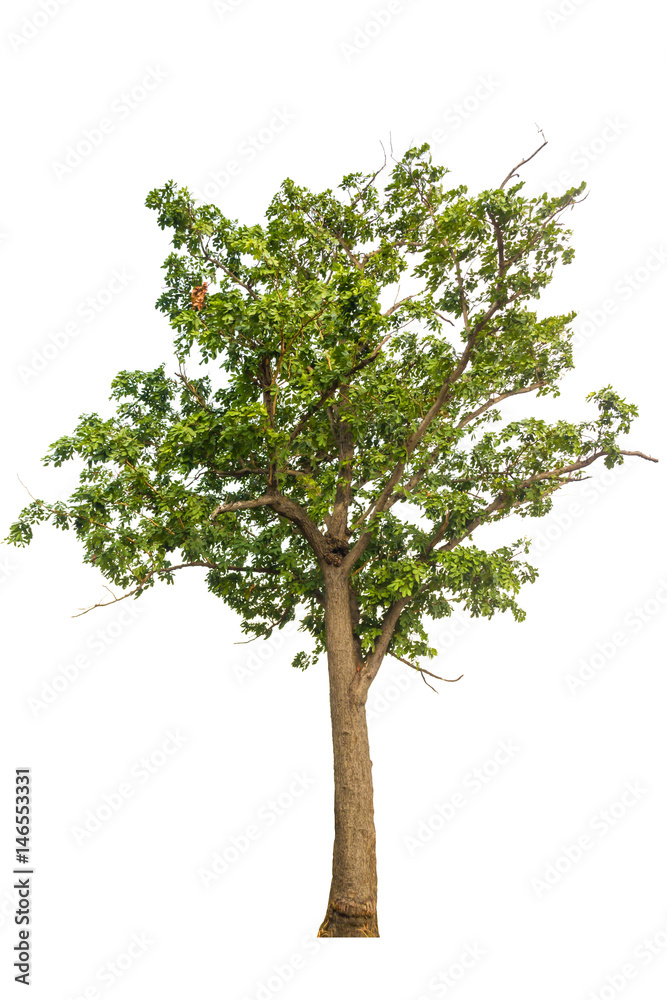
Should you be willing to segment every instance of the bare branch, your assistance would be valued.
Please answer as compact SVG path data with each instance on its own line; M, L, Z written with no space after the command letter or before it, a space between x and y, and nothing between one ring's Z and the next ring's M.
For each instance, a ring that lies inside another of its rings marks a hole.
M381 245L375 249L364 254L361 261L365 268L368 261L382 252L383 250L392 249L405 246L409 246L414 250L419 249L422 247L413 241L411 244L408 240L399 239Z
M211 468L207 468L203 471L220 477L221 478L242 478L251 475L259 475L268 476L269 469L254 468L256 469L246 467L240 470L220 470Z
M400 300L396 302L388 309L381 315L387 317L393 314L400 306L416 297L416 294L412 294L407 296Z
M394 653L390 653L391 656L415 670L419 672L423 675L427 675L435 679L450 683L454 683L460 680L465 675L461 675L457 678L451 679L444 678L429 671L424 668L414 664L402 657L401 657ZM428 686L438 693L439 693L436 688L429 684Z
M17 478L22 487L24 488L30 497L33 502L42 504L43 506L43 501L41 501L34 497L34 496L23 482L17 473Z
M364 187L360 190L359 190L357 195L351 202L350 207L354 207L357 203L360 200L371 185L379 175L386 167L387 161L387 155L383 145L380 143L383 150L384 157L384 161L381 167L372 174Z
M541 473L537 474L522 482L518 488L523 488L537 482L545 479L568 474L584 468L591 464L599 458L610 454L606 451L598 451L586 458L574 463ZM646 460L654 462L658 462L659 460L646 455L638 451L628 451L620 450L619 454L640 457Z
M101 602L84 609L80 609L79 613L70 617L76 618L88 613L96 608L107 606L114 604L133 596L142 590L145 584L150 577L156 574L170 573L183 568L195 566L211 569L216 567L211 562L196 561L167 567L161 569L157 568L148 572L137 587L125 593L119 597L114 596L112 591L104 584L104 589L107 589L112 596L112 600Z
M649 456L640 451L631 451L621 450L620 453L627 456L636 456L655 463L659 463L659 459Z
M447 508L444 520L428 544L421 557L422 561L427 559L431 552L443 537L449 525L450 515L449 507Z
M271 505L275 498L275 494L271 493L255 499L236 501L217 506L209 517L213 520L221 513L234 512L232 511L247 509L254 509L263 506Z
M341 246L349 259L359 271L363 272L364 266L353 252L349 246L336 232L331 233Z
M531 391L546 384L542 382L536 382L530 386L514 390L500 395L489 400L476 410L469 413L456 425L457 429L461 429L482 413L504 400L513 396ZM407 482L405 488L406 492L410 492L418 485L440 455L442 450L440 446L436 446L430 451L423 464ZM400 494L394 494L389 503L387 509L394 505L400 498Z
M318 560L326 559L327 551L324 536L305 510L295 501L276 491L270 505L275 512L295 524L311 547Z
M407 442L405 458L397 463L388 481L376 500L372 502L362 516L355 523L354 527L359 527L376 514L387 510L399 499L394 494L394 488L400 481L406 464L426 431L450 397L451 387L465 372L473 352L477 340L488 321L503 304L497 300L478 321L469 333L465 348L457 365L443 385L436 399L418 427ZM345 565L348 570L366 550L371 538L371 533L369 529L362 534L346 557ZM518 293L508 299L505 305L509 304L517 298Z
M475 410L466 415L457 425L457 429L461 429L482 413L506 399L516 395L526 393L545 386L547 383L543 381L538 381L530 385L522 388L512 390L494 397Z
M499 186L499 189L503 189L505 185L512 177L517 176L517 171L524 165L534 158L546 145L548 142L543 136L543 143L528 157L523 159L514 167L512 169ZM543 134L540 129L541 134Z

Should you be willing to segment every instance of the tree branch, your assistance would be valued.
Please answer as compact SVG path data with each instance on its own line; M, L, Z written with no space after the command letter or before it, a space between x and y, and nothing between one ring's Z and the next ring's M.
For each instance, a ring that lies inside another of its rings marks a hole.
M468 414L456 425L457 429L461 429L482 413L506 399L519 394L523 394L545 386L547 383L544 381L538 381L528 386L512 390L492 398L475 410Z
M204 245L203 238L199 232L196 235L202 254L207 261L220 269L237 284L245 289L254 299L258 299L260 296L252 287L244 282L225 265L210 253ZM190 217L194 223L194 218L190 209L189 211Z
M490 220L495 234L498 257L498 264L499 278L502 279L505 269L504 243L501 229L495 217L487 209L487 214Z
M651 457L640 451L633 451L621 450L619 453L628 456L633 456L640 457L646 460L651 462L658 463L659 459Z
M416 296L416 294L412 294L407 296L400 300L396 302L381 315L387 317L392 315L400 306L409 301L413 300Z
M458 288L462 314L466 330L470 338L471 333L470 326L468 305L465 292L459 259L454 253L450 243L446 236L442 233L439 226L432 206L429 200L424 193L418 181L416 181L411 170L409 170L410 176L413 180L420 200L427 210L431 218L434 229L437 231L440 239L444 244L454 265Z
M470 334L467 344L458 364L443 385L435 401L407 442L405 458L398 462L377 499L367 510L355 524L355 528L363 525L366 520L372 520L375 514L383 512L388 507L395 487L401 479L407 462L426 431L441 409L448 398L451 386L464 372L472 353L474 342L474 334ZM363 553L370 542L372 535L371 530L366 530L359 538L345 559L343 565L345 570L349 570Z
M367 658L367 668L362 675L367 690L378 671L389 645L396 626L405 607L428 589L428 583L417 590L413 595L399 599L389 609L384 619L380 635L376 641L373 653ZM442 536L444 525L440 526L421 558L425 561L433 551L437 554L452 551L480 525L487 515L519 506L526 500L510 501L506 494L500 494L495 499L466 524L463 533L436 549L437 540ZM600 457L604 457L609 452L601 451L577 462L538 474L523 481L516 488L521 489L545 479L566 476L591 464ZM621 454L638 456L650 461L659 461L638 451L621 451ZM559 479L550 489L554 491L567 483L581 480L569 478Z
M210 520L214 520L219 514L246 509L254 509L263 506L271 505L274 501L275 497L274 493L269 493L256 499L235 501L217 506L210 516Z
M161 569L157 568L149 571L136 588L127 592L119 597L115 597L109 588L105 587L112 595L112 600L104 602L100 602L85 609L80 609L79 613L70 617L79 617L97 608L112 605L136 594L143 589L144 585L150 577L156 574L170 573L180 569L194 566L215 569L215 565L209 562L197 561L166 567Z
M435 679L450 683L454 683L460 680L465 675L461 675L457 678L451 679L444 678L429 671L419 666L412 663L406 659L392 652L389 654L399 661L407 665L422 674L422 678L427 685L428 686L437 693L439 693L436 688L426 682L424 675L427 675Z
M570 473L578 471L590 465L596 460L610 453L606 451L599 451L580 461L541 473L535 475L524 480L513 488L520 490L524 489L537 482L544 481L551 478L559 480L553 487L554 491L561 486L571 482L580 481L579 477L570 479ZM466 524L464 534L433 551L440 553L450 551L473 532L482 522L486 515L518 506L527 501L519 500L510 502L506 494L501 493L474 518ZM625 455L635 455L654 462L658 461L641 452L621 451ZM563 475L569 478L562 479Z
M322 391L318 400L308 408L290 433L288 443L292 443L314 414L320 410L322 406L336 391L342 384L346 384L350 377L368 365L378 354L391 335L390 333L374 348L372 352L345 374L336 377L326 389Z
M190 393L197 401L201 405L203 409L210 413L214 412L207 405L205 401L197 391L192 383L188 379L183 365L179 365L179 371L175 374L182 382Z
M347 539L347 520L349 507L352 496L352 465L354 457L354 441L350 425L343 417L349 406L349 400L345 394L341 394L342 398L342 403L336 415L337 425L334 429L334 436L337 440L339 453L338 478L332 513L329 524L329 532L334 538Z
M367 659L364 670L359 675L359 682L364 692L368 690L380 667L386 653L396 625L402 612L412 598L404 597L395 602L388 610L383 621L380 635L376 639L373 651Z
M514 167L512 169L499 186L499 189L503 189L505 185L513 176L517 176L516 172L524 165L533 159L549 142L544 137L542 132L540 129L540 133L543 137L543 143L528 157L523 159Z
M296 525L309 543L318 559L323 559L326 554L326 549L324 537L317 526L308 515L304 508L290 498L285 496L276 489L272 489L263 496L252 500L235 501L216 507L210 516L213 521L218 514L267 506Z
M296 525L311 547L316 557L320 561L326 558L327 552L324 536L303 508L293 500L276 491L270 505L274 511Z
M381 167L371 175L368 181L362 189L358 191L357 196L351 200L350 207L353 208L363 196L368 189L379 175L386 167L387 159L386 151L384 150L384 146L382 146L384 155L384 161Z

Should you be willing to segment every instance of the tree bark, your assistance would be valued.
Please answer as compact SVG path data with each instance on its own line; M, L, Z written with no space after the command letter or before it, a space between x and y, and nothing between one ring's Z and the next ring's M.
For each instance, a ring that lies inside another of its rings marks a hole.
M354 635L347 575L332 566L325 574L325 619L334 761L334 807L335 829L331 888L326 916L319 930L319 937L378 937L377 902L376 841L373 808L372 763L370 757L366 717L366 692L359 680L363 665Z

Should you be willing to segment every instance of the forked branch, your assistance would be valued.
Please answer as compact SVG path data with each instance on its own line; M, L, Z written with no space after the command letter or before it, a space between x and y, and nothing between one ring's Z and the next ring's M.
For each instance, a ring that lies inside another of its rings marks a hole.
M454 683L460 680L464 676L463 674L454 679L444 678L429 671L424 668L414 664L404 658L397 655L398 654L390 653L394 658L407 665L421 674L424 681L427 685L429 687L437 693L439 693L436 688L427 681L424 675L426 675L434 679L450 683Z

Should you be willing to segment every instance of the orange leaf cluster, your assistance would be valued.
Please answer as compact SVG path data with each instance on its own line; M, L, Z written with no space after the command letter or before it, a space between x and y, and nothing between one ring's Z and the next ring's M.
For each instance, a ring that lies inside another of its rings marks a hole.
M207 283L205 282L200 286L193 287L191 294L191 302L193 308L199 311L204 306L207 289Z

